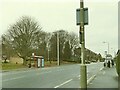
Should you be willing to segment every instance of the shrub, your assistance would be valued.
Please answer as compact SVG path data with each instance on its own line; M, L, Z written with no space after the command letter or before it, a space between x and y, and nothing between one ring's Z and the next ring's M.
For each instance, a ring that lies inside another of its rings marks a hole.
M116 69L119 76L120 76L120 49L117 54L116 63Z

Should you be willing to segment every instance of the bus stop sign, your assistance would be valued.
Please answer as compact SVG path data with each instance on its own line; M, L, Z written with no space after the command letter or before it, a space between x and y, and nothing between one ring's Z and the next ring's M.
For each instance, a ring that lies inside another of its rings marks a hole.
M88 8L84 8L84 25L88 25ZM80 9L76 9L76 24L79 25L80 25Z

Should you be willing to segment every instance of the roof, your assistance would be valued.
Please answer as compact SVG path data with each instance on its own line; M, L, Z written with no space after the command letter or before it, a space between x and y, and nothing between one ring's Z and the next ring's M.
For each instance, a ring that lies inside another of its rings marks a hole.
M112 57L112 55L110 54L105 55L108 57Z
M33 56L31 57L38 58L45 58L42 56Z

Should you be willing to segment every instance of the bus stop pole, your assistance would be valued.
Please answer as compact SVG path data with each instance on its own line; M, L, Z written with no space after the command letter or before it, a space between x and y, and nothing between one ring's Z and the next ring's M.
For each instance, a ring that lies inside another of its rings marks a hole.
M80 0L80 32L81 38L82 38L80 42L81 42L81 59L80 72L81 76L80 80L80 84L81 90L87 90L87 74L86 73L87 69L86 71L85 58L85 40L84 36L85 38L84 33L84 4L83 0Z

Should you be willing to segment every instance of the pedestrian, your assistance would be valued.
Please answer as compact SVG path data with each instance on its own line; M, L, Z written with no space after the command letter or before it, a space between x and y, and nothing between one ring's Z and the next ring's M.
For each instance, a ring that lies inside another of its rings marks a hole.
M30 64L29 62L28 67L31 68L31 63Z
M107 60L105 60L104 63L104 67L108 66L107 65Z
M111 60L112 68L114 66L114 62L115 61Z
M107 65L110 69L110 61L108 61Z
M106 67L106 63L104 61L104 67Z

